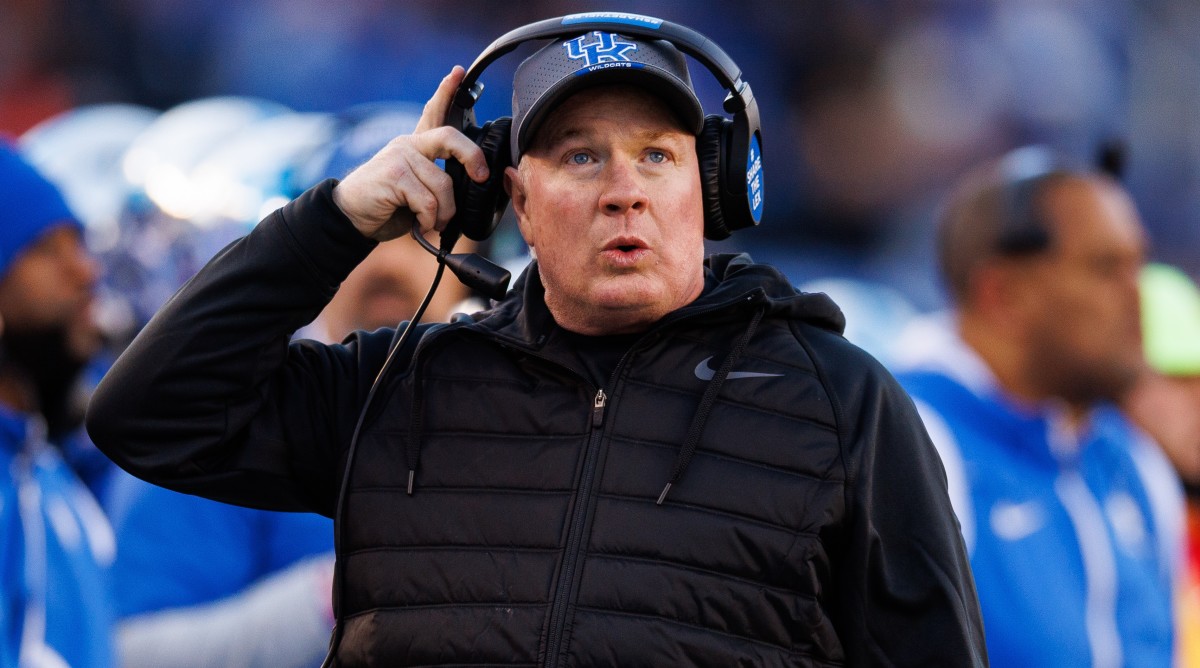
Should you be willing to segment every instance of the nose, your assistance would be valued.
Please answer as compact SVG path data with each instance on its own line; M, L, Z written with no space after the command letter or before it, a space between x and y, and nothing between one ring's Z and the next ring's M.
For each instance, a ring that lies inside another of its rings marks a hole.
M603 211L611 215L619 215L632 211L643 211L649 203L643 177L639 173L632 159L613 159L606 164L604 170L604 184L599 203Z
M80 284L90 290L94 289L99 281L100 273L100 266L99 262L85 247L81 246L71 261L71 267Z

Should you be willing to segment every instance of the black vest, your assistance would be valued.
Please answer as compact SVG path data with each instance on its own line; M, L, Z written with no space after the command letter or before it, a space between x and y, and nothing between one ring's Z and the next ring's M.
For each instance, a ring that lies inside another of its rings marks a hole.
M830 400L801 341L806 324L767 316L728 375L706 418L695 455L661 506L655 503L676 462L682 440L715 369L751 319L743 303L654 329L626 354L608 385L599 389L570 367L570 355L504 330L471 325L447 328L425 338L408 369L391 377L364 431L348 485L340 560L346 575L338 666L466 665L587 666L836 666L844 657L829 604L844 509L844 471ZM414 494L406 493L409 469L416 469Z

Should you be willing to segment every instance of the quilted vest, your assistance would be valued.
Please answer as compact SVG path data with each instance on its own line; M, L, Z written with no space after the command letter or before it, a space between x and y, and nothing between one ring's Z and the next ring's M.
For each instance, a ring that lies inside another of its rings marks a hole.
M423 340L410 367L392 379L362 437L349 481L340 558L346 572L338 666L461 665L552 666L811 666L839 664L844 654L826 606L838 527L842 520L844 472L829 400L794 329L805 326L769 317L762 322L707 412L694 457L660 506L656 502L678 459L680 446L716 367L751 319L745 307L734 317L702 318L651 331L626 354L606 386L594 387L553 344L520 346L479 328L451 327ZM409 469L415 469L413 494L407 494Z

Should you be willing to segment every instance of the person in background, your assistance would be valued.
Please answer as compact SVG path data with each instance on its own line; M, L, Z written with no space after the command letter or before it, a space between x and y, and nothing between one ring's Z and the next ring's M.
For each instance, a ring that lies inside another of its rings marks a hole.
M1184 567L1178 587L1177 605L1180 659L1183 666L1200 666L1200 290L1189 276L1174 266L1151 262L1142 270L1139 282L1142 303L1141 316L1147 368L1140 380L1125 397L1122 405L1129 416L1161 445L1181 478L1187 498L1187 524Z
M116 357L118 347L132 337L132 333L122 333L114 321L125 320L117 314L126 313L124 295L118 295L109 283L113 258L106 252L118 232L122 209L132 194L131 185L124 175L121 162L131 142L157 118L159 111L133 104L105 103L72 108L39 123L18 138L16 145L22 156L60 191L69 208L83 225L85 243L102 268L96 291L95 310L104 344L80 375L72 409L50 431L51 440L59 446L65 460L101 503L106 497L107 484L118 468L91 443L81 424L87 397Z
M940 266L954 309L951 317L914 325L904 336L898 378L914 398L946 468L950 493L970 555L983 613L989 657L993 666L1169 666L1174 652L1172 604L1182 525L1179 485L1160 449L1119 411L1115 403L1131 388L1143 367L1140 333L1138 279L1145 248L1144 232L1131 198L1115 178L1096 169L1071 167L1045 149L1030 146L967 174L951 195L939 222Z
M82 227L57 189L22 157L15 146L0 138L0 317L4 321L0 339L0 622L0 666L106 668L114 665L110 637L113 615L109 595L108 568L115 554L113 532L95 499L64 461L57 447L47 440L48 422L65 414L77 375L101 346L101 335L91 313L99 267L83 245Z
M336 295L313 323L300 330L296 336L335 344L354 331L371 331L384 327L394 327L411 317L423 299L436 271L437 263L434 257L407 238L381 244L345 278ZM456 311L477 310L469 301L471 295L469 289L452 276L447 276L439 286L428 308L426 319L430 321L447 321ZM438 242L437 235L432 233L429 237L435 246Z

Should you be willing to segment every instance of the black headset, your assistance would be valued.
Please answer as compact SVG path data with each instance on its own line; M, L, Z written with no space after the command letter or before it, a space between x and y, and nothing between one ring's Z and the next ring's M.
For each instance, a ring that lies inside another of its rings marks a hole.
M1090 162L1074 160L1065 154L1043 145L1024 146L1011 151L1001 159L1001 208L1000 224L995 243L995 250L1003 255L1018 256L1038 253L1048 248L1052 243L1051 229L1039 205L1038 199L1044 187L1053 178L1075 174L1094 173L1104 174L1118 181L1122 179L1124 173L1126 150L1124 143L1114 138L1100 144Z
M483 185L469 179L460 163L448 158L445 169L454 182L456 214L446 228L480 242L492 233L509 199L503 187L503 170L512 164L510 145L511 117L503 117L476 126L473 108L484 88L478 79L489 64L525 42L575 36L596 30L618 33L626 36L665 40L704 65L728 92L722 107L734 118L708 115L696 143L704 201L706 238L720 241L739 229L755 226L761 221L763 202L760 114L749 84L741 79L741 70L718 45L692 29L656 18L617 12L593 12L552 18L517 28L498 38L474 60L456 92L447 117L447 124L462 131L483 149L491 175Z
M1004 256L1022 256L1040 253L1051 245L1052 240L1049 226L1039 206L1038 198L1044 186L1051 178L1069 173L1051 155L1032 156L1031 160L1046 161L1041 164L1033 165L1007 164L1001 187L999 224L994 244L997 252ZM1041 150L1037 147L1020 149L1006 156L1006 160L1020 162L1020 151Z

